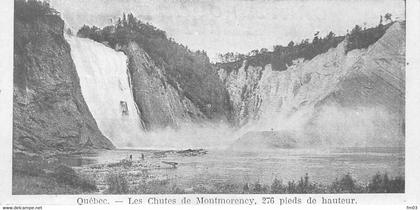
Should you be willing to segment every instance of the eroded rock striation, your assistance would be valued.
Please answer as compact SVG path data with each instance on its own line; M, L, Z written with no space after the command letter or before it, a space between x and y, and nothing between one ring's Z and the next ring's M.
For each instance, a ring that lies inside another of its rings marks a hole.
M158 128L162 128L170 126L177 127L182 123L197 122L206 119L206 117L201 111L189 98L185 96L184 92L179 83L175 81L170 82L168 79L167 74L164 68L157 66L147 53L134 42L130 42L123 50L129 59L128 66L133 91L134 99L138 106L143 123L146 130L152 130Z
M401 146L404 140L405 90L405 22L395 22L379 40L366 49L357 49L346 52L347 40L343 41L335 48L310 60L298 59L284 71L273 71L270 64L263 67L248 66L246 62L238 69L231 71L219 69L219 76L224 82L229 92L234 111L234 117L237 124L255 131L286 130L298 134L298 143L344 146Z

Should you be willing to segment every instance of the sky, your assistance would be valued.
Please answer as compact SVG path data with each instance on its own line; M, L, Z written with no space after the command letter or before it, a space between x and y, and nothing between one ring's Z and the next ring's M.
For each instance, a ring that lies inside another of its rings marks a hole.
M85 24L103 27L110 24L124 13L132 13L143 21L151 24L167 32L167 35L193 50L205 50L211 59L215 60L218 53L233 52L246 53L254 49L266 48L271 50L273 46L278 44L285 45L290 41L300 41L307 38L312 39L315 32L320 30L320 35L325 36L330 30L339 35L343 35L357 24L363 27L370 27L378 24L380 15L391 13L394 18L405 19L405 8L403 0L50 0L51 5L60 12L67 25L75 31Z

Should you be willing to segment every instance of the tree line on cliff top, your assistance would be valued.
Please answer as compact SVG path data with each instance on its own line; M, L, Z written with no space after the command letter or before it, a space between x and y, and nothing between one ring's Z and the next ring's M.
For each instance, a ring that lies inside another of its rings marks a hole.
M196 69L211 68L209 59L205 51L200 50L193 52L188 47L178 43L173 39L167 37L166 32L157 28L149 23L145 23L135 17L133 14L129 13L130 14L125 14L114 23L101 29L95 26L89 26L85 25L76 33L80 37L89 38L99 42L108 44L110 47L114 48L118 45L125 45L132 41L136 42L140 46L149 54L154 62L159 65L163 65L167 69L176 71L180 68L193 70Z
M193 52L188 47L178 43L173 38L168 38L165 32L148 23L143 22L130 13L127 15L123 14L115 23L102 29L95 26L90 26L84 25L77 33L78 36L92 39L99 42L105 43L114 48L117 44L124 45L131 41L138 43L151 57L158 65L162 65L167 69L172 70L173 76L180 77L180 72L189 72L194 70L205 71L211 69L209 58L204 50L200 50ZM344 40L345 36L338 36L334 33L330 32L324 37L319 36L320 32L318 30L314 35L313 40L305 39L298 42L290 41L287 46L275 45L271 52L266 48L256 49L246 54L228 52L223 54L219 54L219 62L215 65L228 71L239 68L244 60L248 60L248 65L259 66L264 66L271 63L273 70L279 71L286 70L288 66L292 65L294 60L301 58L309 60L320 54L327 52L328 50L337 46L340 42ZM356 49L366 48L377 41L385 32L392 23L392 14L388 13L381 17L377 26L370 28L362 27L357 25L350 31L346 34L348 41L346 52ZM40 16L60 14L55 9L51 8L48 2L35 0L15 0L15 13L15 17L31 20ZM193 74L181 75L189 77L193 78Z
M277 45L273 46L273 50L270 51L266 48L252 50L252 51L246 54L229 52L218 55L219 61L216 65L220 68L227 70L229 72L240 67L245 59L247 61L247 65L263 67L268 64L271 64L273 70L282 71L287 69L287 67L292 65L294 60L301 58L305 60L310 60L320 54L327 52L329 49L334 48L347 37L348 43L346 49L346 53L354 49L359 49L366 48L382 37L385 32L393 22L392 18L392 14L388 13L383 16L380 16L380 20L377 26L370 28L363 27L357 25L344 36L336 36L336 34L331 31L324 37L319 37L320 31L316 32L312 40L306 39L302 40L299 42L290 41L287 46Z
M50 15L59 15L59 11L58 13L54 8L53 9L47 1L31 0L15 0L14 3L14 10L15 10L14 14L15 18L22 20L29 21L35 20L39 17Z

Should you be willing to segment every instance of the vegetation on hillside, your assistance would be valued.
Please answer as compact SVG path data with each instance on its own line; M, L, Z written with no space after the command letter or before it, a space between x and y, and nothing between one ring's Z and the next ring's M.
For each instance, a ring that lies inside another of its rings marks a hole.
M15 13L14 11L15 18L22 20L29 21L34 20L37 18L48 15L57 15L59 14L55 9L51 8L48 2L47 1L31 0L16 0L14 1L14 5Z
M320 54L327 52L329 49L334 48L347 37L348 41L346 52L356 49L366 48L382 37L385 32L393 22L391 14L387 13L384 17L387 24L383 25L383 18L381 15L379 24L377 26L370 28L363 28L357 24L346 36L338 36L334 33L330 32L324 37L319 36L319 31L316 32L312 40L305 39L297 43L290 41L287 46L277 45L273 46L272 52L265 48L253 50L247 54L244 54L228 52L224 54L219 54L219 58L220 62L216 64L219 68L223 68L229 72L240 67L245 59L247 61L247 65L263 67L268 64L271 64L273 70L281 71L286 70L288 66L292 65L294 60L301 58L305 60L310 60Z
M384 26L383 22L383 18L381 15L379 24L375 27L364 29L358 25L355 26L347 36L348 36L348 42L346 50L346 52L350 51L354 49L361 49L369 47L370 45L374 43L381 38L386 31L393 22L392 21L391 15L392 14L388 13L384 16L387 22L390 22Z
M303 58L309 60L317 55L325 52L329 49L337 46L345 37L337 37L332 31L325 37L319 37L319 32L316 32L312 42L307 39L303 40L299 43L289 42L288 46L277 45L273 47L273 51L268 51L267 47L260 50L254 50L246 55L229 53L219 55L221 62L216 64L218 66L230 71L237 68L242 64L243 60L247 60L249 66L264 66L271 63L274 70L286 70L288 66L292 65L293 60L300 58Z

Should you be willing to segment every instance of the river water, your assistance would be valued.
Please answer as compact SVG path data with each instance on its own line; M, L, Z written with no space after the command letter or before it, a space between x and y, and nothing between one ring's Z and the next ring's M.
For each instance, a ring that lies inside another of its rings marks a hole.
M132 155L134 160L140 160L143 153L146 160L170 161L180 163L176 169L150 169L149 173L156 176L165 177L180 186L187 188L198 184L219 183L235 183L239 184L259 182L270 185L275 177L285 182L298 179L308 173L310 180L323 184L330 184L337 178L348 173L360 183L367 183L376 172L387 173L391 176L404 176L404 148L342 148L340 149L284 149L256 152L212 151L208 151L207 155L195 156L177 156L157 157L155 154L158 150L119 150L103 151L93 154L67 158L68 164L75 166L106 163L115 163Z

